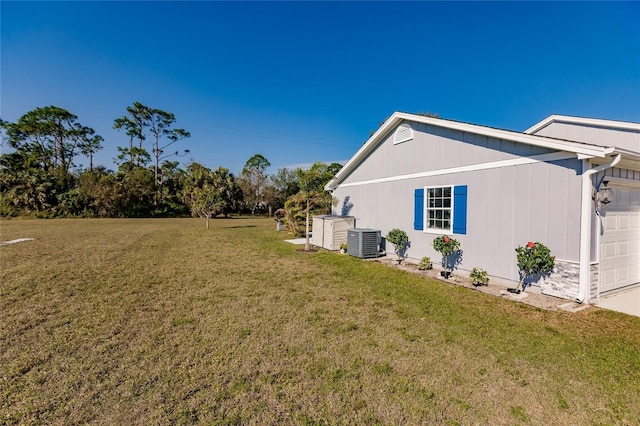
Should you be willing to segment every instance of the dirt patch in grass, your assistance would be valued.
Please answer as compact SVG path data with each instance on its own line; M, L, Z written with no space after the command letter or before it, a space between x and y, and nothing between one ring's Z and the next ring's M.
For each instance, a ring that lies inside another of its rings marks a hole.
M474 286L471 280L464 276L454 273L447 279L441 277L440 271L435 269L425 270L419 270L415 264L404 262L399 265L395 259L380 258L374 261L428 278L437 280L461 287L520 303L547 310L555 311L560 309L559 306L566 304L570 301L552 296L542 294L531 291L526 293L526 297L514 297L503 294L507 289L505 286L491 283L481 286ZM596 309L598 308L589 305L589 309Z
M296 252L301 253L317 253L319 250L315 248L310 248L312 249L307 250L303 248L299 249L296 249Z

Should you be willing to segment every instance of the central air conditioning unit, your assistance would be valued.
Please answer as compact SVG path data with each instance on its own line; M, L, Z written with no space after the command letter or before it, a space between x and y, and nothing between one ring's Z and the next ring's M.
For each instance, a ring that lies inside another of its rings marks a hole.
M379 230L356 228L352 228L347 231L347 254L356 257L365 259L368 258L376 258L380 256L381 231Z

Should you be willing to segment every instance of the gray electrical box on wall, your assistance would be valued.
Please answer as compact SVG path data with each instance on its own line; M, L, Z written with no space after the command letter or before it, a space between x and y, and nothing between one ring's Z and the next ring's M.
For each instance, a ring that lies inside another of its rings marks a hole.
M352 228L347 231L347 254L360 258L375 258L380 256L381 232L380 230Z

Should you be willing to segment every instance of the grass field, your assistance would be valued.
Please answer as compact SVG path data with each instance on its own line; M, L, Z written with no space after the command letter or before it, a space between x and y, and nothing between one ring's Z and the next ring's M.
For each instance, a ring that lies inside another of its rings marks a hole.
M424 278L378 263L327 252L297 253L270 219L213 220L212 229L205 231L203 222L195 219L113 220L1 220L0 240L32 237L32 241L0 247L0 424L334 424L564 424L640 424L640 318L603 310L590 310L581 313L549 312Z

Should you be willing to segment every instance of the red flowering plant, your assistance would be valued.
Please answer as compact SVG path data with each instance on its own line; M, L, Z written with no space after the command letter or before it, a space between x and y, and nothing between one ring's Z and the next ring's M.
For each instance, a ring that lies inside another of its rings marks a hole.
M460 242L455 239L445 235L443 235L438 237L433 240L433 248L441 254L443 258L443 264L445 267L445 272L453 268L452 261L451 263L449 257L454 254L458 253L460 249Z
M555 256L552 256L549 249L542 243L529 241L525 247L519 246L515 249L517 256L517 264L520 275L520 280L516 291L518 291L525 279L538 274L548 274L554 269L555 263Z

